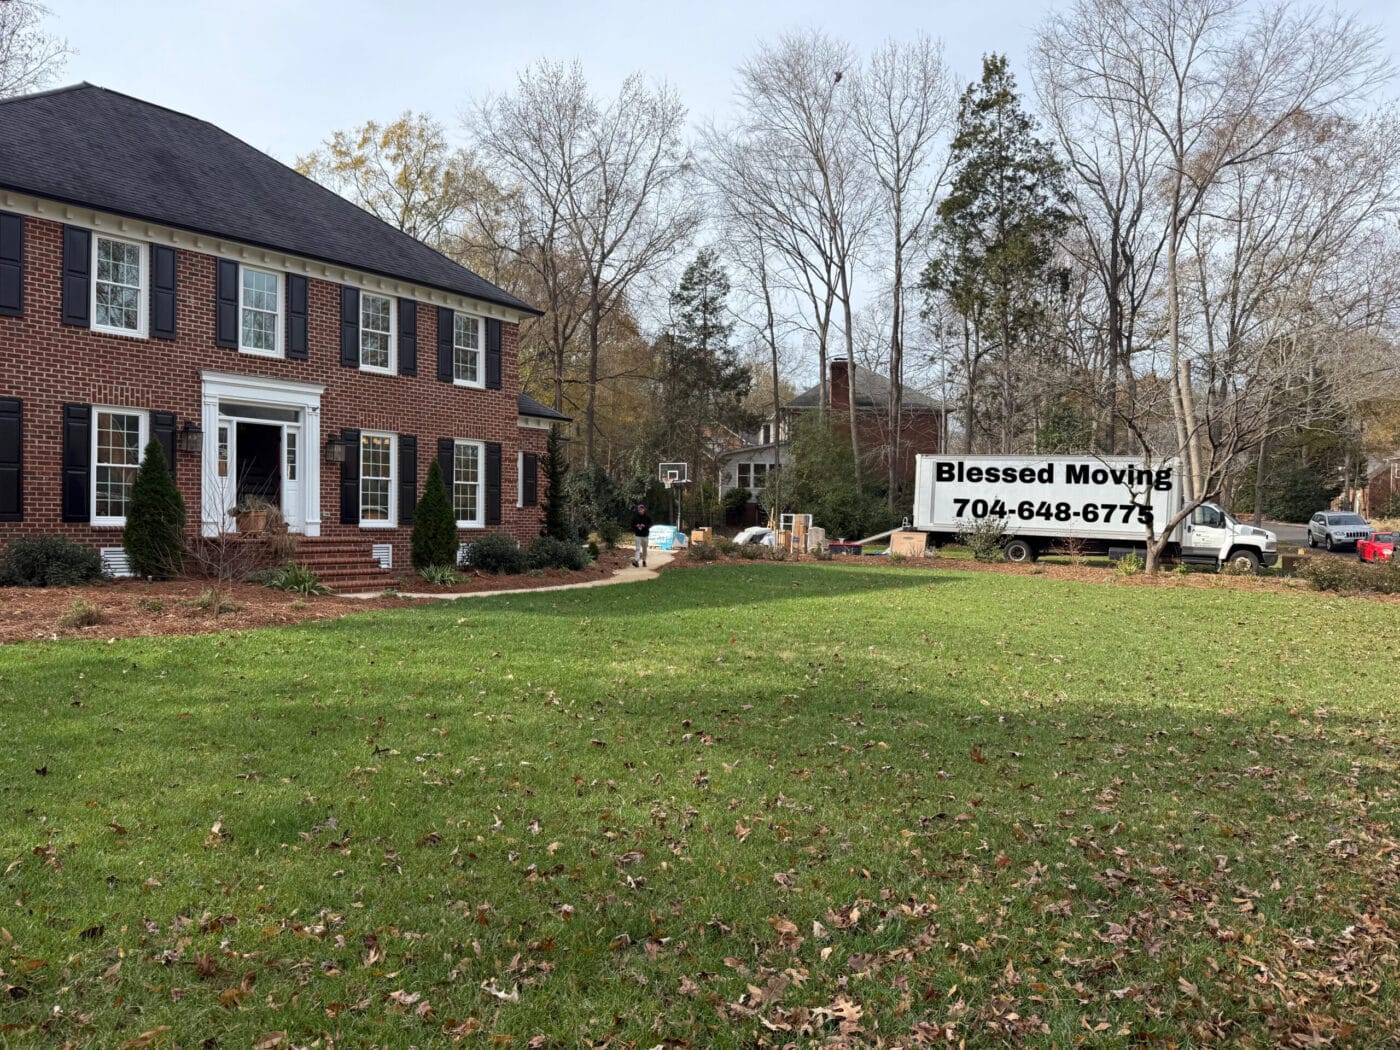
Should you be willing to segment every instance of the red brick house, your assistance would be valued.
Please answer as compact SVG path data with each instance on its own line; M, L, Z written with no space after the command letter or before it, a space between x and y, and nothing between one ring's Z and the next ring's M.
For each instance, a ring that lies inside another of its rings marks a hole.
M800 393L784 407L784 418L777 434L769 421L754 434L740 435L738 442L720 455L720 494L740 486L756 493L766 484L768 473L789 463L788 434L792 420L822 407L822 388L819 383ZM893 442L889 403L891 379L857 364L854 370L856 424L863 458L886 476ZM916 456L941 452L945 421L944 409L922 392L905 387L902 394L898 471L897 476L908 485L913 483ZM829 381L826 387L828 417L833 428L844 435L849 433L849 398L846 360L829 362Z
M291 528L308 539L407 565L413 509L434 455L448 480L462 540L496 531L527 540L540 530L539 460L550 426L565 417L520 394L516 353L518 325L538 310L209 123L84 83L74 87L0 101L0 381L0 542L25 534L59 533L117 555L135 466L150 437L163 445L195 531L210 537L236 528L229 509L257 497L279 506Z

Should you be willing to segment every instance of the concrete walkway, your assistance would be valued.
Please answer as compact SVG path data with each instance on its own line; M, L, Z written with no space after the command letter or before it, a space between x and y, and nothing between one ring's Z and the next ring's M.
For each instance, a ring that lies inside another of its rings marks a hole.
M399 591L397 596L412 599L453 600L510 595L545 593L638 582L657 578L657 570L671 561L674 557L671 552L652 549L649 553L647 568L626 566L608 578L590 580L584 582L541 587L478 591L462 593L434 593ZM369 599L381 597L383 592L368 593L348 593L337 596L346 598Z

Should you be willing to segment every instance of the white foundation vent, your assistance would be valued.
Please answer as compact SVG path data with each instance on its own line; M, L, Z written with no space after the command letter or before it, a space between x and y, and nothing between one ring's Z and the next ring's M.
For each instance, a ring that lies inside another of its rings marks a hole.
M99 549L103 570L108 576L120 578L133 576L125 547L105 547Z

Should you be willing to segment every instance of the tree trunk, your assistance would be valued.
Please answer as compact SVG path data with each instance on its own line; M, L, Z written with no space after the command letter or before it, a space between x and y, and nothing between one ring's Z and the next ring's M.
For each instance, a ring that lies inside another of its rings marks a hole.
M894 261L893 317L891 331L890 354L890 396L889 401L890 431L888 451L887 504L891 512L895 508L897 491L900 480L900 460L902 421L903 324L902 301L902 247L896 230Z
M1254 491L1253 526L1258 527L1262 526L1263 516L1263 510L1264 484L1266 472L1266 460L1268 441L1268 436L1267 431L1260 444L1257 458ZM1266 413L1265 425L1266 431L1268 426L1268 417Z
M1102 446L1107 455L1116 453L1118 364L1123 350L1120 260L1117 222L1115 221L1110 248L1108 275L1108 331L1109 339L1106 384L1106 427Z
M585 437L584 466L591 465L593 461L600 346L601 307L598 284L595 280L591 288L589 324L589 364L585 418L586 433Z

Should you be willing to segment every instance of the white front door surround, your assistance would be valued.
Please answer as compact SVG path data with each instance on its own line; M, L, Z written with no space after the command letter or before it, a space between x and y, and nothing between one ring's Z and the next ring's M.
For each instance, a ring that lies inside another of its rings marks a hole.
M321 385L205 370L202 374L202 428L204 432L201 479L201 532L207 537L234 530L234 523L227 513L235 501L236 473L232 442L221 442L221 433L235 430L220 410L221 400L298 411L298 423L284 427L282 446L283 464L283 510L290 527L310 537L321 535L320 486L320 401L326 387ZM288 434L293 434L292 443L295 449L295 478L286 483ZM226 457L221 467L221 445Z

